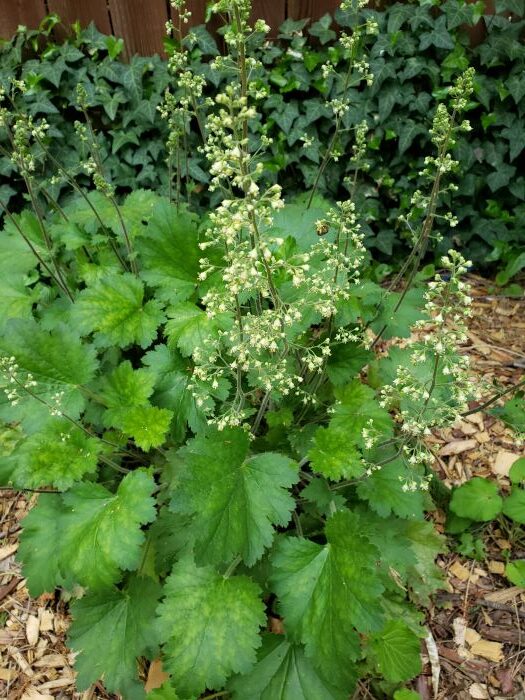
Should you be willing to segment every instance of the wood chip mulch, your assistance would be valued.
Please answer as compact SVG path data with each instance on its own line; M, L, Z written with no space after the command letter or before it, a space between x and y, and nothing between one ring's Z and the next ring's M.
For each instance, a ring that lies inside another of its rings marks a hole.
M525 590L512 586L503 574L507 559L525 558L525 533L521 528L503 527L496 522L480 529L485 555L475 559L453 553L442 556L438 562L446 575L447 589L436 596L428 617L429 636L424 645L424 673L412 684L424 700L516 699L525 700ZM44 595L35 600L30 597L15 558L18 545L19 523L33 503L19 493L0 491L0 698L8 700L112 700L99 683L81 694L75 690L74 657L65 644L68 621L67 604L57 595ZM525 373L525 298L513 299L497 296L488 281L471 276L474 300L469 339L464 351L469 354L475 376L488 385L503 387L519 381ZM517 442L509 428L486 412L477 412L445 431L436 432L430 439L437 455L436 471L447 487L456 486L475 475L495 480L505 492L509 487L508 471L514 459L525 455L525 448ZM438 529L444 530L445 514L439 510L433 515ZM362 684L355 698L374 698L366 684Z

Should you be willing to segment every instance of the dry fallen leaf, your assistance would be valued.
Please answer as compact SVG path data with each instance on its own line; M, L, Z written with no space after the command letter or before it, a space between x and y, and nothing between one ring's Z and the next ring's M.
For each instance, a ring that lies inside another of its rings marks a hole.
M469 693L470 697L476 700L488 700L490 696L489 696L486 684L477 683L473 683L469 688Z
M470 571L458 561L455 561L449 568L449 573L450 573L457 578L462 581L467 581L471 576Z
M162 667L162 663L160 659L155 659L150 665L146 682L145 687L146 692L148 693L152 690L158 688L163 685L164 682L168 680L169 676L164 671Z
M492 467L492 471L496 474L502 476L508 476L511 467L514 462L518 459L521 455L510 452L503 450L499 450L496 455L495 461Z
M475 643L481 640L481 635L475 630L471 628L467 628L465 632L465 639L467 643L471 646Z
M505 571L505 566L503 562L498 561L494 560L490 560L488 563L488 568L490 572L494 574L503 575Z
M26 626L26 637L29 645L34 646L37 644L39 636L39 626L40 628L38 617L31 615L27 617Z
M438 452L439 456L445 456L456 455L473 449L477 447L478 445L477 441L473 439L469 439L467 440L460 440L452 441L442 447Z
M489 641L481 639L470 645L470 650L474 655L479 656L493 662L498 663L503 660L503 648L500 642Z
M11 682L16 679L17 675L18 675L16 671L17 670L5 668L0 668L0 680L8 682Z
M14 544L6 545L0 548L0 561L5 559L13 554L17 551L18 547L18 543L12 543Z
M29 686L25 691L20 700L54 700L53 696L48 694L42 694L35 688L33 686Z
M493 602L500 603L505 603L515 599L519 595L523 592L523 589L515 586L504 589L499 590L489 593L484 596L486 600Z

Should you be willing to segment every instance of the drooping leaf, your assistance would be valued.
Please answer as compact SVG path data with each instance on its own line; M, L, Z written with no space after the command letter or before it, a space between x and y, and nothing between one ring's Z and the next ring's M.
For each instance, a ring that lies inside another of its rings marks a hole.
M114 588L100 592L89 593L71 605L73 621L68 634L68 644L78 655L75 661L78 689L84 690L103 677L105 687L109 692L120 693L131 700L145 698L144 685L138 682L137 657L158 643L156 626L152 624L160 595L160 586L150 579L133 577L122 591Z
M174 492L172 508L183 512L195 514L193 529L196 539L196 554L200 560L215 563L226 562L240 554L247 565L251 566L260 558L265 548L269 547L273 539L275 525L284 526L289 522L295 503L288 490L298 480L297 465L285 456L270 452L249 456L249 437L245 430L233 428L221 431L212 430L189 441L178 453L184 466Z
M82 585L94 591L108 586L120 579L120 569L132 570L139 562L140 548L145 536L140 526L154 520L154 501L151 496L155 485L152 476L144 470L137 470L126 475L114 495L101 485L87 482L74 487L63 497L67 510L62 520L61 545L61 565Z
M331 516L326 525L327 544L323 546L312 541L300 538L285 538L278 543L272 561L274 572L272 579L273 590L277 593L286 630L291 639L305 644L306 654L323 675L337 685L349 690L354 683L356 670L349 662L358 658L360 654L359 632L370 632L381 627L382 614L377 600L383 589L376 571L376 563L379 553L364 534L357 515L347 510Z
M246 673L257 659L255 651L260 645L259 628L264 625L266 620L258 586L245 576L234 576L227 578L219 575L210 567L198 568L188 557L176 563L164 589L165 597L158 610L160 631L163 639L167 640L164 645L165 662L164 666L171 675L175 686L184 696L193 694L198 695L208 688L222 687L228 677L234 673Z
M152 342L156 335L158 327L165 319L160 302L156 300L149 300L144 305L144 287L141 281L129 273L110 274L94 283L79 294L73 310L73 314L80 330L84 333L97 332L99 343L103 346L116 345L123 348L135 342L145 349Z
M265 635L262 646L257 656L257 664L245 675L234 678L228 685L234 700L277 700L345 700L347 696L345 692L330 685L317 673L310 660L307 659L301 646L289 642L283 636Z
M496 483L480 477L474 477L454 490L450 503L451 510L459 516L468 518L475 521L489 521L496 517L501 511L503 502L501 497L498 492L498 487Z
M418 675L421 670L420 641L413 631L401 620L390 620L385 626L381 632L373 635L370 640L370 653L376 669L386 680L396 683L408 680Z

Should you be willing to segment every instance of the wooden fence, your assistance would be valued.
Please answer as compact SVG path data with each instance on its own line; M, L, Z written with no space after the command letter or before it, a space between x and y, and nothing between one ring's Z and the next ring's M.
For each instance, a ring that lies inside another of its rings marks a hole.
M83 27L93 20L100 31L107 34L113 34L124 39L128 55L138 54L149 55L162 52L162 42L165 32L165 22L176 13L170 6L169 0L0 0L0 38L10 38L20 24L35 29L47 13L57 13L66 26L78 20ZM317 19L327 12L333 13L341 0L253 0L253 15L258 18L263 18L274 30L287 18L299 19L306 18ZM192 24L203 24L207 0L187 0L187 7L192 13Z

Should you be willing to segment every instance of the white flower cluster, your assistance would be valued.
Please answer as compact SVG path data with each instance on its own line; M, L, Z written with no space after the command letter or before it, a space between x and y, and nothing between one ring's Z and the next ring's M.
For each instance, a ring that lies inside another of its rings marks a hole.
M4 388L4 392L9 402L12 406L16 406L19 402L21 397L20 391L30 390L38 385L31 373L22 373L14 356L8 357L4 356L0 358L0 371L6 384Z

